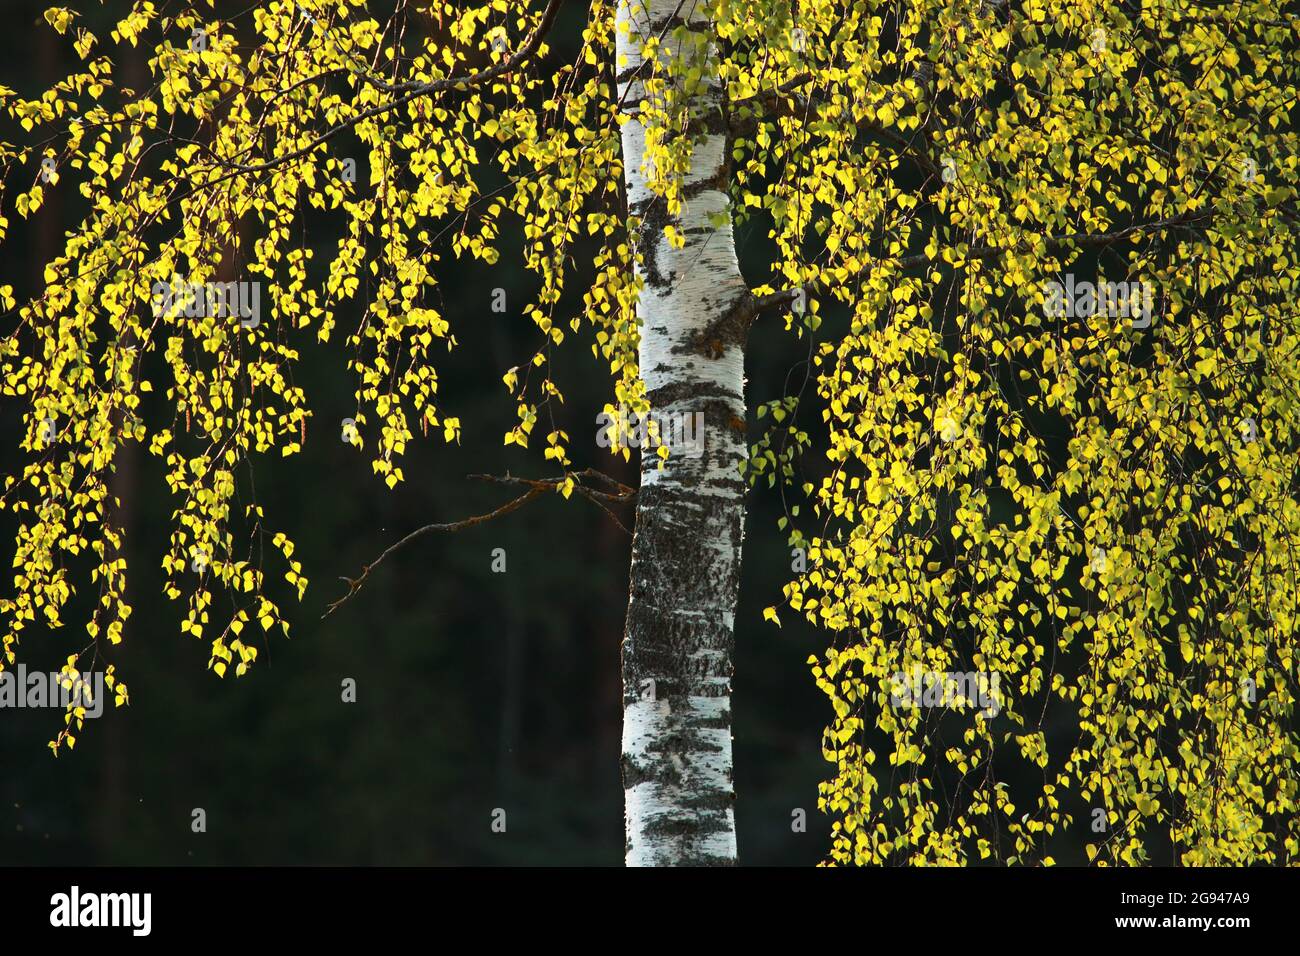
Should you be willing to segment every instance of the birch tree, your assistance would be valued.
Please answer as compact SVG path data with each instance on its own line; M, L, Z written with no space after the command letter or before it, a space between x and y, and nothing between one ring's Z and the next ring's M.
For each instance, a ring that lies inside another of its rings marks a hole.
M518 409L505 443L542 450L550 475L500 480L519 494L492 514L414 530L351 580L348 597L404 542L507 515L546 494L637 508L623 658L627 862L632 866L736 863L730 688L748 487L779 490L792 579L763 617L805 616L831 644L808 663L830 706L819 807L832 818L829 863L955 864L977 860L1046 865L1083 832L1089 861L1140 865L1157 835L1186 863L1293 862L1299 850L1296 818L1296 378L1296 15L1270 2L969 0L621 0L384 4L355 0L262 0L235 16L139 1L104 30L65 7L44 15L82 62L62 83L31 97L0 87L0 102L24 135L2 147L4 212L32 218L55 188L85 197L85 214L30 295L1 286L3 400L21 409L25 432L8 446L0 504L17 517L13 591L0 597L4 666L12 666L34 627L60 628L78 575L101 595L66 661L68 678L105 665L118 703L130 700L111 653L131 628L111 475L119 448L139 442L165 462L177 517L164 565L185 633L209 643L214 675L243 675L309 583L291 536L254 502L250 466L341 437L393 488L409 442L459 440L462 420L439 400L437 368L466 321L439 306L439 274L455 258L499 264L502 234L517 232L540 290L521 315L536 326L537 349L502 375ZM348 342L357 411L342 423L317 421L291 370L335 335ZM576 339L609 364L610 398L597 428L566 422L551 359ZM784 395L745 396L745 351L752 332L783 342L794 366ZM600 473L596 447L640 456L640 488L625 488ZM150 50L148 86L127 90L115 65L125 44ZM328 247L302 227L308 209L340 226ZM82 725L75 706L51 747L73 746ZM602 244L592 263L573 261L580 236ZM738 256L736 229L757 239ZM560 307L575 286L583 307Z
M737 260L730 213L727 127L716 40L707 10L671 0L624 0L618 11L616 60L628 212L635 222L639 364L645 397L660 422L704 414L703 454L642 455L623 664L624 694L623 767L628 865L734 863L737 853L733 804L730 686L744 519L742 464L745 456L744 342L735 337L710 341L707 334L747 291Z

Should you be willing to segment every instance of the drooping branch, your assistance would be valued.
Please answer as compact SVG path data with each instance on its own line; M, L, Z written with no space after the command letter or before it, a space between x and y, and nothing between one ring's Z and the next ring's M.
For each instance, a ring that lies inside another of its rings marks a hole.
M751 98L735 103L741 107L756 103L761 104L766 116L806 116L831 103L823 98L803 95L798 91L816 78L813 73L801 73L781 84L774 90L760 93ZM879 122L863 118L855 122L856 131L871 133L887 141L902 155L909 157L924 171L934 176L940 176L942 171L929 152L928 138L905 137ZM902 96L905 108L917 105L928 97L934 75L933 66L927 61L921 60L906 79L914 82L920 91L919 97L906 90L890 94ZM742 117L731 117L730 132L738 136L754 136L760 121L755 114ZM924 122L917 133L926 128Z
M375 78L362 75L364 81L381 87L387 92L401 94L396 99L369 107L330 128L305 145L286 154L256 164L221 163L232 172L202 185L212 187L237 176L271 169L305 156L343 132L370 118L381 115L422 97L452 90L462 90L482 85L511 73L531 58L552 26L563 0L550 0L538 24L519 48L503 60L479 72L428 81L410 81L398 84L378 83Z
M764 311L789 307L802 294L809 296L826 290L824 284L812 283L805 286L759 295L749 291L742 294L727 313L700 333L696 341L697 350L710 357L716 357L727 342L744 341L754 320ZM1102 233L1080 233L1046 238L1044 246L1046 251L1054 251L1071 246L1087 248L1102 246L1128 238L1176 228L1193 229L1202 226L1210 218L1208 214L1194 215L1185 215L1136 224L1118 230ZM923 252L895 260L896 269L902 273L937 264L941 259ZM986 245L973 248L960 255L960 261L985 260L1016 250L1001 246ZM864 279L873 270L869 268L859 276Z

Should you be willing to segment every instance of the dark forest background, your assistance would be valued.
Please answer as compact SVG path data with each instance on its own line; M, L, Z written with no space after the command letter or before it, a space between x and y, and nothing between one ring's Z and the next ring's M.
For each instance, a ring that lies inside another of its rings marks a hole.
M133 609L125 640L108 655L130 687L132 704L89 722L74 751L53 758L45 745L61 725L60 711L0 710L0 864L620 864L623 850L619 744L621 715L619 659L631 538L590 503L547 496L508 517L458 534L427 537L390 558L358 596L325 622L320 614L365 563L414 527L486 512L509 500L511 490L466 481L468 473L554 475L539 453L502 448L502 434L516 419L500 375L532 354L537 330L521 313L536 285L518 266L517 237L507 237L498 267L442 262L440 295L460 347L439 366L441 405L465 424L460 447L431 438L408 447L404 483L391 492L371 474L367 458L339 442L337 422L351 414L353 385L339 347L307 350L296 372L316 414L302 455L259 460L256 492L270 525L291 535L312 584L302 605L282 604L294 622L291 639L272 636L247 677L219 679L206 669L209 643L179 633L183 605L163 598L161 566L172 507L159 460L133 444L119 457L115 491L124 504ZM782 630L761 622L761 608L778 600L790 566L790 551L776 526L780 499L764 488L751 493L733 691L739 857L744 864L810 864L824 857L828 825L816 809L817 784L829 770L819 750L827 709L805 662L828 642L789 614ZM595 416L612 392L587 340L570 339L555 359L567 402L556 407L557 423L573 437L576 467L596 466L635 486L636 468L595 447ZM70 40L37 23L46 3L4 0L0 82L33 96L76 67ZM62 233L79 218L74 175L63 180L31 223L4 208L13 230L0 249L0 276L22 298L40 290L42 263L62 251ZM755 329L748 364L750 397L775 398L802 369L778 318ZM19 656L30 668L57 666L82 636L83 615L58 633L27 632ZM576 4L563 11L552 41L557 61L572 58L583 14ZM129 3L73 3L101 37ZM12 456L21 408L0 400L0 455ZM762 229L741 231L742 264L762 279ZM490 311L491 292L506 289L508 314ZM507 573L490 571L492 549L507 551ZM191 832L192 809L206 810L207 833ZM357 681L357 703L340 701L344 678ZM507 810L506 833L491 832L493 809ZM807 833L792 832L791 813L807 810ZM250 4L221 2L223 17L247 10ZM0 514L2 540L12 540L15 524ZM143 52L130 68L143 80Z

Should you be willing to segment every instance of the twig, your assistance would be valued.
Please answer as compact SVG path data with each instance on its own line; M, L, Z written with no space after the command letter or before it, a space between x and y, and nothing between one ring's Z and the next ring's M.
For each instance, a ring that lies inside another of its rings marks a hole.
M350 588L344 596L329 604L321 620L328 617L361 590L373 570L393 553L413 541L427 534L437 532L457 532L509 514L536 498L559 487L569 478L575 478L574 490L606 512L624 531L629 531L609 508L609 504L624 504L634 499L637 491L594 469L587 469L561 478L535 479L479 474L468 475L469 479L499 484L527 487L527 491L491 512L448 523L432 523L416 529L386 549L373 561L363 566L360 575L355 578L339 576ZM613 493L600 491L581 484L581 479L597 480L617 490Z

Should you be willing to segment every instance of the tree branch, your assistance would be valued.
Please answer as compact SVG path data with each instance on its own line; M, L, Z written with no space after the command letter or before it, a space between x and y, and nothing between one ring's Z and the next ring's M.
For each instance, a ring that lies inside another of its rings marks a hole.
M405 94L387 103L371 106L323 133L306 145L279 157L255 164L221 163L223 167L232 171L228 174L202 185L209 188L239 175L259 172L285 164L306 155L344 131L353 127L362 121L385 113L421 97L451 90L477 86L510 73L532 56L551 27L563 0L550 0L538 25L529 35L519 49L500 62L476 73L430 81L410 81L400 84L382 84L387 91ZM376 83L373 78L362 75L364 82Z
M759 314L770 309L787 307L799 297L800 292L811 295L826 288L823 284L812 283L805 286L759 295L749 291L743 292L727 313L712 323L695 338L696 350L712 358L719 358L726 345L745 341L750 327ZM1174 228L1192 228L1193 224L1209 218L1208 213L1198 216L1184 215L1134 225L1106 233L1078 233L1046 239L1045 250L1054 251L1072 244L1081 247L1101 246L1133 236ZM900 273L940 262L939 257L918 253L894 261ZM960 257L962 261L980 260L995 257L1015 249L999 246L986 245L972 248ZM869 268L859 274L864 279L873 270Z
M340 575L340 579L348 584L349 590L344 596L328 605L322 620L328 617L361 590L373 570L392 554L408 544L429 533L456 532L508 515L542 494L555 490L569 478L579 479L574 483L574 490L601 508L627 533L628 530L610 509L609 505L627 503L636 497L637 491L594 469L586 469L561 478L534 479L474 474L467 476L472 480L515 486L527 487L527 491L491 512L448 523L432 523L414 530L386 549L373 561L363 566L360 575L355 578ZM614 491L606 492L581 484L582 479L597 480Z
M796 91L814 80L815 74L801 73L781 84L774 90L758 94L734 105L740 106L756 102L761 103L766 115L791 116L805 115L830 103L824 99L800 95ZM857 131L873 133L886 140L902 154L909 156L925 171L938 177L943 172L924 147L877 122L863 119L856 122ZM920 99L906 91L898 91L904 100L905 108L913 106L928 97L933 78L933 66L927 61L921 60L906 79L914 82L923 90ZM759 123L758 116L749 116L743 119L734 118L729 121L732 135L754 136Z

